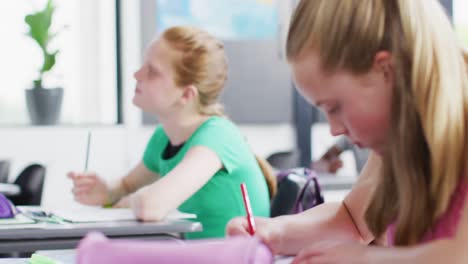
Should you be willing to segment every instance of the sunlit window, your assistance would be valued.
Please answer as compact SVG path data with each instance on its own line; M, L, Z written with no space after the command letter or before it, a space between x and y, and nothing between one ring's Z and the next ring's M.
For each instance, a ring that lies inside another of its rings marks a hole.
M64 92L59 124L71 125L80 124L115 124L117 119L116 57L115 47L116 47L115 0L54 0L55 9L51 30L58 34L50 43L50 51L59 51L56 57L56 64L49 73L44 76L43 86L47 88L62 87ZM29 28L25 22L25 15L45 9L47 0L24 0L22 1L1 1L0 6L0 19L2 39L0 43L0 70L1 74L0 97L0 125L30 124L24 91L33 87L33 80L37 78L39 69L43 62L43 56L38 44L26 34Z

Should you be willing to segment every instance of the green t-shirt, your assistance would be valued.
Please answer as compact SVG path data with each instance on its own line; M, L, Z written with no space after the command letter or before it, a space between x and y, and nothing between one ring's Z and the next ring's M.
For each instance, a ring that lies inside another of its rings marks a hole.
M169 172L182 160L189 149L195 146L204 146L214 151L220 159L223 165L223 169L219 170L207 183L192 196L179 206L179 211L197 214L197 220L203 224L203 232L188 233L186 238L190 239L220 237L224 236L227 222L234 217L246 215L240 188L240 183L245 182L250 197L252 209L255 216L269 217L269 196L266 181L252 152L237 127L231 122L224 118L213 116L202 124L197 129L185 143L174 157L167 159L163 159L163 151L170 142L162 126L157 127L147 146L143 159L145 166L150 170L164 177ZM190 177L189 171L185 177Z

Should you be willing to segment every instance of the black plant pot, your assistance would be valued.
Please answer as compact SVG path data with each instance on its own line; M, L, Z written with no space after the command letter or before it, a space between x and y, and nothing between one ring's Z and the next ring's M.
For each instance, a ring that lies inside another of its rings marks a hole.
M29 114L31 121L32 125L54 125L59 121L63 96L63 88L60 87L51 89L37 88L26 90L26 100Z

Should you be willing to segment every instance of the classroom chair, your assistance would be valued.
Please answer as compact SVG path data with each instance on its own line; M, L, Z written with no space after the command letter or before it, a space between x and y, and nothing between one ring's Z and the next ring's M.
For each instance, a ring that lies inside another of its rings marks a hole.
M298 150L290 150L292 151L287 151L277 152L272 154L265 159L276 169L279 170L284 170L294 168L299 166L300 164L300 154Z
M21 193L18 195L9 197L12 202L16 205L40 205L42 197L43 187L45 177L46 169L43 165L37 164L32 164L23 169L23 170L16 179L13 183L20 187Z

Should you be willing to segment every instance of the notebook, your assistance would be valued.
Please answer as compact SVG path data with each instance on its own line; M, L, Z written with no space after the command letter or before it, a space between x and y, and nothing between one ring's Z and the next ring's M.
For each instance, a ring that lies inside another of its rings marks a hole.
M131 209L127 208L112 208L90 207L84 207L79 209L68 209L52 210L51 213L56 216L66 221L75 223L98 222L121 221L137 220L134 214ZM178 211L173 211L165 218L166 220L189 219L195 219L197 215L193 214L185 213Z

